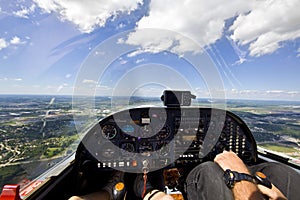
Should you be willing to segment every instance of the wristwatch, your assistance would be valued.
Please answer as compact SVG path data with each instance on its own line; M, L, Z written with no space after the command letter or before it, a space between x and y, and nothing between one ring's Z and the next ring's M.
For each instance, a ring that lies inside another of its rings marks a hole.
M248 174L236 172L237 171L231 171L230 169L226 169L228 170L225 170L223 178L224 178L225 183L228 187L228 188L232 189L233 188L235 183L243 180L248 181L254 183L255 183L254 178L254 177Z

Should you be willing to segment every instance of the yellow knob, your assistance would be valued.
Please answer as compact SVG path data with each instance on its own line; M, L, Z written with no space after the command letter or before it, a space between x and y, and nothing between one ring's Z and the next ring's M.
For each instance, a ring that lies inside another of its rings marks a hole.
M116 190L119 191L123 190L125 186L123 182L120 182L116 184L115 187Z

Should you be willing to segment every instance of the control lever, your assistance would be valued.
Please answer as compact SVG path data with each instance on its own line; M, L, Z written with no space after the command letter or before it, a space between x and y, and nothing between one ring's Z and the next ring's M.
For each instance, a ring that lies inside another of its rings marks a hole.
M146 191L147 187L146 189L147 179L147 174L149 171L149 162L147 159L142 162L143 166L143 167L142 169L144 174L143 177L144 180L143 189L142 197L143 199L146 194Z

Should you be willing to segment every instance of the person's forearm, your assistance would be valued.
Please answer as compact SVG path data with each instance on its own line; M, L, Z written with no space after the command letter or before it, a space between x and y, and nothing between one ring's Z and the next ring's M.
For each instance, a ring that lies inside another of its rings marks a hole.
M235 200L259 200L263 199L263 197L258 188L254 183L247 181L239 181L241 182L236 182L232 190L234 197ZM244 166L242 165L238 165L240 166L236 166L234 170L238 171L239 173L243 173L250 174L249 170Z
M234 197L235 200L259 200L263 199L263 197L261 193L259 191L256 185L255 184L248 181L240 181L235 184L232 190Z
M250 174L250 173L247 167L243 162L235 153L231 152L224 151L223 153L217 155L214 161L225 171L225 170L229 169L236 172L241 173ZM254 183L244 180L235 183L233 188L232 189L233 195L235 200L249 200L247 199L254 200L259 200L263 199L263 197L258 188Z

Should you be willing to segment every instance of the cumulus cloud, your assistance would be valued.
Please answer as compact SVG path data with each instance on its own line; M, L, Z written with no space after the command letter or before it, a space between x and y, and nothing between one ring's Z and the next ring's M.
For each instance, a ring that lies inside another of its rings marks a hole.
M137 46L141 46L141 49L136 50L136 51L129 54L128 57L133 57L141 53L146 52L156 53L168 50L174 53L179 54L183 54L188 51L201 52L202 48L199 46L192 40L181 33L177 33L173 31L168 31L163 29L159 30L155 29L145 29L143 28L129 34L127 39L122 42L129 44Z
M199 47L185 37L187 37L198 43L201 47L205 47L215 43L224 36L233 41L238 46L232 47L236 50L240 46L244 46L248 48L248 52L242 55L238 54L240 59L237 63L243 63L246 59L246 54L255 57L267 54L271 54L284 45L285 41L293 40L300 37L300 13L298 9L300 6L300 0L261 0L263 1L253 0L244 1L238 0L216 0L212 1L200 0L157 0L152 0L149 4L149 12L137 22L135 31L130 34L127 39L122 41L132 45L139 45L143 47L143 51L156 52L163 50L169 50L176 53L183 53L188 51L199 52ZM33 0L37 6L47 13L56 12L61 20L69 21L76 25L82 32L90 33L97 27L104 27L109 19L114 19L114 17L121 13L129 13L137 9L139 5L143 4L143 0L129 0L115 1L93 0ZM146 28L155 29L167 29L181 34L175 35L171 35L157 31L150 34L145 34L141 30ZM20 16L25 16L30 10L34 10L34 6L29 9L20 11Z
M14 37L10 40L11 45L12 44L17 45L22 43L20 38L16 36Z
M35 7L36 7L33 3L31 6L27 8L28 7L21 7L23 8L17 11L14 11L13 14L14 15L18 17L25 18L29 18L29 16L27 16L35 11Z
M94 0L84 0L86 1L78 0L33 0L43 11L48 13L53 12L59 13L62 20L66 20L71 22L78 26L81 31L88 33L93 31L97 26L102 27L105 25L107 20L113 16L117 15L119 13L129 13L134 10L137 9L138 5L144 2L141 0L128 0L116 1Z
M299 10L300 4L300 0L288 0L290 1L282 0L266 0L256 4L254 8L248 13L239 15L230 28L233 33L231 36L232 39L242 45L249 44L249 50L251 56L259 56L272 53L281 47L281 42L292 40L300 37L300 22L299 24L300 14Z
M130 44L140 44L144 47L151 50L150 45L169 50L173 52L199 51L199 47L190 42L195 41L202 47L212 44L222 37L225 26L225 20L229 19L241 13L248 12L252 6L252 3L247 1L231 0L226 1L222 0L209 1L203 0L167 0L163 3L159 0L151 0L149 15L142 18L137 24L136 32L130 35L126 42ZM147 35L139 33L144 28L167 29L179 33L191 39L191 40L187 40L185 37L175 35L175 39L158 31L154 36L153 33ZM172 5L171 8L165 5Z
M159 34L155 35L149 34L148 39L146 35L139 35L139 30L146 28L167 29L184 34L197 42L203 47L213 44L222 37L228 33L232 41L240 46L247 45L250 56L259 56L272 53L282 46L282 42L297 39L300 35L300 13L298 9L300 6L300 1L296 0L284 1L286 0L268 0L260 1L252 0L248 1L232 0L217 0L213 1L197 0L170 0L166 1L162 4L160 0L151 0L149 15L142 18L137 24L136 32L130 34L127 43L132 44L139 44L151 50L149 46L149 41L151 41L153 46L155 45L160 48L164 48L168 50L174 51L175 47L181 52L195 50L193 45L191 46L180 38L172 38ZM225 26L227 19L232 19L233 23L229 28ZM239 53L240 63L245 62L245 53L242 57ZM164 5L173 5L171 8ZM141 39L142 36L148 43Z
M0 50L1 50L7 47L8 45L8 44L4 38L0 38Z
M7 40L4 38L0 38L0 50L7 48L11 45L18 45L26 43L25 41L21 41L21 39L19 37L15 36L9 41L5 41Z

